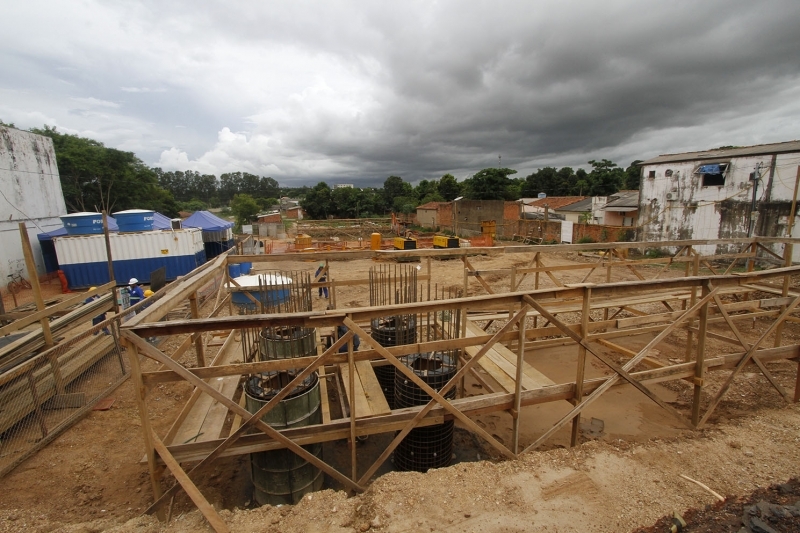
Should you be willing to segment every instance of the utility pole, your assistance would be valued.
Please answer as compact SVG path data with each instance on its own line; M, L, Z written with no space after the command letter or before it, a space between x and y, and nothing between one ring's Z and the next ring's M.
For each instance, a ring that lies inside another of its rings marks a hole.
M755 229L755 225L758 214L757 207L757 194L758 182L760 178L760 170L761 162L758 162L753 175L753 190L751 206L749 226L748 237L752 237Z

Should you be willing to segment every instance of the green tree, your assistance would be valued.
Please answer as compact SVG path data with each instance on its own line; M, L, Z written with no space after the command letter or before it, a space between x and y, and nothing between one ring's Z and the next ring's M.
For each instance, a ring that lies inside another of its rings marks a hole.
M438 183L438 191L444 201L451 201L462 195L462 186L455 178L452 174L447 173L441 177Z
M385 210L390 210L395 209L395 199L400 197L415 198L413 188L410 184L404 181L401 177L395 176L390 176L385 180L383 188L383 193Z
M607 196L613 194L618 191L624 182L625 176L625 172L614 163L609 160L604 159L600 161L592 160L588 162L593 168L589 175L590 181L590 188L589 192L591 196Z
M644 161L640 160L634 160L625 170L625 177L624 190L639 190L641 170L640 164Z
M509 200L513 199L513 192L510 188L512 184L508 176L516 173L518 171L507 168L487 168L482 170L464 182L467 198L474 200Z
M98 141L58 132L56 128L45 125L42 129L34 129L30 131L52 139L58 164L63 194L68 209L72 211L98 211L105 210L110 213L116 211L137 208L157 210L168 216L177 216L178 206L170 192L159 185L159 177L157 171L149 168L131 152L126 152L106 147Z
M259 211L259 206L255 199L251 195L245 194L237 194L231 201L231 211L234 215L238 226L251 223L256 217Z
M301 199L300 204L308 216L313 219L324 219L334 214L331 201L331 188L324 182L320 182L306 193L306 195Z

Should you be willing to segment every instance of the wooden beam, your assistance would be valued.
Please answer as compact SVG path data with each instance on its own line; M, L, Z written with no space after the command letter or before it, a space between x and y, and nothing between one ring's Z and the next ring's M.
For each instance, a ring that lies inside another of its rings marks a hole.
M174 476L179 484L184 490L214 530L216 533L230 533L230 530L220 516L213 507L206 499L183 470L180 465L172 456L168 450L153 432L151 438L156 451Z

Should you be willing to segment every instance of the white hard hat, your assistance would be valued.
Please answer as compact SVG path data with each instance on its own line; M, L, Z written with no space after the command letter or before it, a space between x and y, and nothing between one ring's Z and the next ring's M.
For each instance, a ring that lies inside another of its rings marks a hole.
M135 285L139 283L137 278L131 278L129 282L129 285Z

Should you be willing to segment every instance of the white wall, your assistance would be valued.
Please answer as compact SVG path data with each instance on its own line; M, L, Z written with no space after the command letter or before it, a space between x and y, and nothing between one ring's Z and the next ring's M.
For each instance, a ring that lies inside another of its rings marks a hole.
M53 144L50 138L10 128L0 126L0 251L0 284L5 285L8 274L22 270L27 279L19 231L19 222L25 222L39 273L44 273L44 266L38 241L37 234L53 230L62 226L59 216L67 213L62 192Z
M787 236L787 217L776 216L775 211L788 211L794 188L800 161L800 153L777 154L774 176L770 183L771 154L730 159L724 186L702 186L702 175L693 173L701 161L656 164L644 166L640 190L639 224L642 228L641 241L656 241L692 239L719 239L747 237L749 232L749 216L753 182L748 178L760 162L760 177L756 194L759 213L753 236ZM700 248L700 253L711 254L722 251L712 245ZM774 251L781 253L784 246L779 244ZM794 236L800 236L800 231L795 227ZM650 171L655 171L655 178L649 178ZM800 251L796 251L795 256L800 260ZM666 176L668 170L672 170L672 176ZM673 199L667 200L668 192Z

